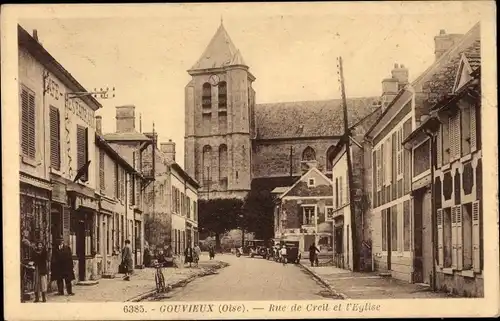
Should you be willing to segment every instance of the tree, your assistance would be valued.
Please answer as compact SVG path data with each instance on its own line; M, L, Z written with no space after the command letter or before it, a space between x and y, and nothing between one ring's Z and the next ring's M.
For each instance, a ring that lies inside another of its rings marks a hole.
M171 229L171 222L167 219L161 219L157 216L147 215L145 219L145 239L148 243L150 247L159 247L163 248L164 245L170 245Z
M245 202L245 227L247 231L254 232L257 239L262 239L267 240L273 238L274 234L274 214L275 200L269 189L259 189L253 188L246 197Z
M243 212L243 201L239 199L234 198L230 199L221 199L199 200L198 204L199 214L199 224L200 228L215 233L216 248L220 249L220 236L232 229L237 228L240 222L240 216Z

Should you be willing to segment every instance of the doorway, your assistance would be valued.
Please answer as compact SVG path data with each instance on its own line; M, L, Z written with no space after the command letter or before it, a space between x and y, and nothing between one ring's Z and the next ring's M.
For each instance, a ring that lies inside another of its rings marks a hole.
M76 213L77 220L76 223L76 253L78 260L78 267L79 281L86 281L86 272L87 268L86 263L86 258L91 255L92 251L91 235L92 231L92 214L84 210L77 210Z
M59 238L63 236L63 227L62 220L61 207L57 205L53 204L51 210L51 216L50 220L51 224L51 242L52 248L56 248L58 246L57 241Z
M431 280L432 270L432 216L431 191L428 189L421 189L415 194L414 201L414 220L413 224L414 228L414 266L413 283L419 283L430 284Z

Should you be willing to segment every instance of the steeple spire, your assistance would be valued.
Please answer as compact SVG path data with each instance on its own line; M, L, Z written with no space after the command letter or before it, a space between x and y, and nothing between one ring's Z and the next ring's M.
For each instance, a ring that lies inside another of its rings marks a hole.
M222 14L221 17L221 23L215 34L202 55L190 70L212 69L238 65L246 66L246 65L241 54L232 41L224 27Z

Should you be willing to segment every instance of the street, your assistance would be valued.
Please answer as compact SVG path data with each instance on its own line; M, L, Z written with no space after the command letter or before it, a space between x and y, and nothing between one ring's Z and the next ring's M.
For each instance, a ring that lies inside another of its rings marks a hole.
M318 283L297 265L291 264L284 265L260 258L238 257L230 254L217 255L216 259L227 262L231 265L223 269L218 274L197 279L185 286L168 293L165 300L186 301L241 300L311 300L330 299L328 290Z

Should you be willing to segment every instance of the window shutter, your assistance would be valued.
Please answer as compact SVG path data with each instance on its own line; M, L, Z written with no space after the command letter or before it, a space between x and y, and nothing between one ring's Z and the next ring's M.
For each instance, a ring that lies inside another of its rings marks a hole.
M436 162L437 168L440 168L442 165L443 159L442 154L443 150L442 137L441 125L440 128L438 130L436 140Z
M104 165L105 159L105 154L103 150L99 150L99 182L101 191L104 191L105 189L105 163Z
M450 158L449 156L450 162L454 160L455 156L455 124L453 115L448 118L449 144L449 152Z
M85 128L81 126L77 125L77 168L78 170L84 166L85 162ZM83 176L82 179L83 181Z
M461 205L457 205L459 206L455 206L455 217L456 221L457 239L457 270L462 270L463 266L463 244L462 246L463 240L462 220L462 216Z
M135 205L135 201L134 197L135 193L135 179L133 175L134 174L130 174L130 178L129 197L130 198L129 201L130 204Z
M451 206L452 230L452 268L455 269L457 268L457 234L456 215L455 206L453 206L452 208Z
M441 268L444 266L444 255L443 240L444 242L443 235L443 210L441 209L437 209L437 230L438 238L437 242L438 246L438 263Z
M340 176L339 179L339 183L340 189L339 196L340 200L339 201L339 205L342 206L344 204L343 199L343 191L342 176Z
M476 118L476 106L472 105L470 108L470 144L471 152L473 152L477 150L477 140L476 135L477 137Z
M51 162L51 166L53 169L60 170L60 125L59 110L51 105L49 114L50 128L50 142Z
M115 197L118 198L119 198L119 172L118 170L119 168L117 164L115 164L115 172L114 183Z
M384 155L385 157L385 142L383 145L382 143L380 149L381 157L380 155L381 160L380 167L381 171L380 176L380 181L381 179L380 185L381 189L385 184L385 160L386 162Z
M481 237L480 233L481 233L480 229L481 225L480 218L481 220L480 211L480 201L475 201L472 205L472 239L473 255L472 259L473 263L473 269L475 273L480 273L482 269L481 258Z
M29 157L34 158L36 157L36 141L35 128L36 124L35 119L35 98L33 94L28 94L29 96L29 115L28 113L29 121Z
M22 87L21 94L21 118L22 122L21 135L21 150L23 155L34 159L36 155L36 148L35 125L36 127L35 118L35 97L29 91Z
M455 159L460 159L461 157L461 113L459 109L457 113L455 116L455 149L456 147L455 155Z

